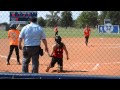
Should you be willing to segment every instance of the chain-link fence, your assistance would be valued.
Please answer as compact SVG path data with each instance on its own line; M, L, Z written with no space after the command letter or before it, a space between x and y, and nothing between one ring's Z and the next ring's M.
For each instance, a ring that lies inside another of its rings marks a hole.
M57 25L58 27L58 36L59 34L62 38L62 42L65 44L69 54L69 58L68 61L65 52L63 52L63 72L59 73L60 74L90 75L102 75L119 76L120 74L119 70L120 60L120 42L119 25L105 24L100 24L98 21L99 11L96 17L93 11L94 17L90 16L92 18L96 19L96 23L94 23L95 21L94 19L93 22L87 22L93 20L89 18L88 19L89 15L85 17L82 17L82 11L37 11L38 24L42 26L47 38L48 46L50 52L52 51L52 47L55 42L55 37L54 26ZM10 24L10 11L0 11L0 62L0 72L4 72L21 73L22 71L22 66L23 65L17 65L17 60L15 51L13 51L13 53L10 59L10 65L6 64L8 56L10 49L8 34L8 32ZM56 62L55 67L51 68L48 73L46 70L52 58L48 56L47 52L44 51L44 55L39 57L39 73L46 74L58 74L57 69L59 68ZM86 33L90 34L88 38L86 37L85 37L85 25L88 24L90 29L90 33ZM23 51L19 49L20 60L21 64L22 64L23 55ZM32 62L30 62L29 67L29 71L31 74L32 68ZM40 46L44 49L44 46L42 42ZM19 30L21 31L22 26Z

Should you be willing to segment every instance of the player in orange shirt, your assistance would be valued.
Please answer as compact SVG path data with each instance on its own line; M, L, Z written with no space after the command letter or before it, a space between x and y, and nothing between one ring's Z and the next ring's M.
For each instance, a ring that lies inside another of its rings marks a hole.
M58 35L58 28L56 24L54 28L55 36Z
M58 73L63 71L63 50L64 50L66 54L67 60L69 59L68 54L67 48L66 47L64 43L62 42L61 41L61 37L60 36L56 36L55 38L55 42L57 42L53 45L53 49L51 54L48 53L51 58L52 56L52 59L49 65L46 70L47 73L51 67L52 69L56 63L57 61L58 67Z
M15 49L17 60L17 64L20 65L20 60L19 53L18 44L18 40L20 32L20 31L16 29L16 25L15 24L11 24L13 25L10 25L10 30L8 32L8 37L10 41L10 49L9 54L7 59L7 63L5 64L10 65L10 62L9 62L14 49Z
M91 30L90 29L88 25L86 25L86 27L84 29L85 43L87 47L88 46L88 42Z

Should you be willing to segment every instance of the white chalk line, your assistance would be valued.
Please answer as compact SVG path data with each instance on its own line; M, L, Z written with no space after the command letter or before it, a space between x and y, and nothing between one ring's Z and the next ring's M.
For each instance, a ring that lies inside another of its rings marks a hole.
M98 45L109 46L120 46L120 43L103 43L105 44L101 43L97 42L99 43L90 43L89 41L88 45L89 44L92 45L90 44L94 45ZM74 45L84 45L85 43L86 42L82 42L78 43L74 43ZM68 43L67 41L66 45L73 45L73 43Z
M97 70L99 65L99 63L95 65L92 69L92 71L95 70Z
M91 45L96 45L109 46L120 46L120 44L109 44L97 43L91 44L93 43L87 43ZM71 43L66 43L66 45L84 45L86 43L82 42L80 43L73 43L75 44Z
M88 45L89 44L92 45L90 44L94 45L98 45L109 46L120 46L120 43L104 43L100 42L96 43L90 43L89 41ZM82 42L78 43L74 43L74 45L84 45L85 43L86 42ZM68 43L67 41L66 45L73 45L73 43ZM91 40L91 42L92 42L92 41Z
M98 69L98 65L99 66L101 65L99 63L95 64L92 68L88 69L83 69L79 71L81 71L85 72L94 71Z
M88 47L92 47L105 48L112 48L117 49L115 48L120 48L120 44L98 44L100 45L96 44L89 44ZM75 44L74 45L75 47L75 45L78 46L79 45L84 46L86 44L84 43L77 44L79 43ZM69 44L65 44L70 46L71 45L72 47L73 44L71 43Z
M101 63L99 64L98 62L97 64L95 63L76 63L71 66L73 66L83 64L89 64L87 65L92 64L96 64L95 65L92 69L86 70L82 70L85 71L93 71L98 69L98 65L99 67L100 65L101 64L120 64L120 62L112 62L110 63ZM0 55L1 58L6 58L7 60L7 56ZM16 58L12 58L10 59L16 60Z
M75 63L71 66L75 65L84 64L89 64L87 65L92 64L97 64L95 63L91 63L85 62L83 63ZM120 62L114 62L102 63L100 61L100 64L120 64ZM7 56L0 55L1 58L6 58L7 60ZM16 58L12 58L11 56L11 59L16 60Z
M1 58L3 58L7 59L7 56L0 55ZM16 60L18 60L16 58L12 58L12 57L9 59ZM43 64L39 64L42 65L48 66L49 65ZM22 61L21 58L20 61ZM30 63L29 65L31 65Z
M1 58L6 58L7 60L7 56L0 55ZM10 59L16 60L16 58L12 58L12 56Z
M100 64L120 64L120 62L115 62L103 63L100 62ZM97 64L95 63L90 63L84 62L86 63L76 63L73 65L85 64L89 64L87 65L92 64Z
M102 65L106 65L104 64L109 65L107 64L111 65L116 64L120 64L120 62L110 62L108 63L102 63L98 64L100 63L95 64L97 63L76 63L72 65L72 67L77 65L77 66L81 64L83 65L83 64L87 65L85 64L90 65L94 65L93 68L92 68L88 70L89 69L79 70L82 71L86 71L86 72L90 71L94 71L98 69L99 66L100 68L100 64Z

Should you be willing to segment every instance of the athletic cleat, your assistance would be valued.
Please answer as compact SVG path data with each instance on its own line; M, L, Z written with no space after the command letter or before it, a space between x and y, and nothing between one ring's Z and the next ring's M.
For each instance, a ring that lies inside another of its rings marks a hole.
M17 65L21 65L21 63L19 62L17 62Z
M60 73L60 70L57 70L58 73Z
M8 63L7 61L6 65L10 65L9 61Z
M46 72L49 72L49 69L51 68L47 67Z
M56 71L59 73L62 71L59 69Z
M63 72L63 70L60 70L60 72Z
M59 68L57 71L58 73L63 72L63 70L59 70Z

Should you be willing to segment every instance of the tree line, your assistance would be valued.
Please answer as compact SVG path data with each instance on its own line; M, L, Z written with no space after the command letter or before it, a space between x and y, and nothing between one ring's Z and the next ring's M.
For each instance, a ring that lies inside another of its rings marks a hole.
M84 11L76 18L78 19L73 20L72 13L71 11L63 11L59 17L60 11L48 11L51 13L46 15L46 19L42 18L44 17L39 17L38 20L38 24L39 24L44 27L54 27L55 25L59 25L58 26L67 28L68 27L74 27L83 28L87 23L90 27L94 27L93 28L97 26L98 25L103 25L104 23L104 19L111 19L111 24L118 25L120 25L120 11L100 11L100 13L97 12L99 11Z

